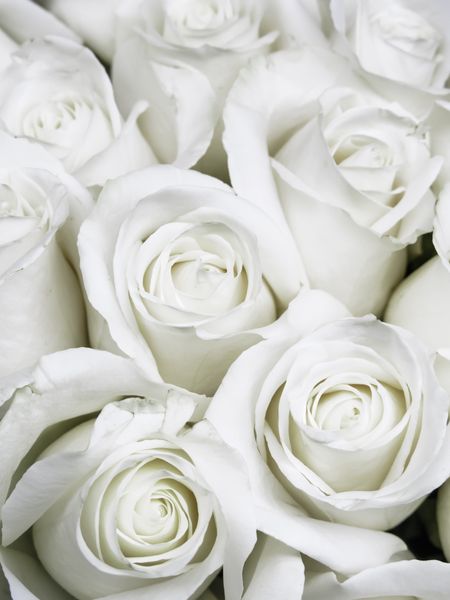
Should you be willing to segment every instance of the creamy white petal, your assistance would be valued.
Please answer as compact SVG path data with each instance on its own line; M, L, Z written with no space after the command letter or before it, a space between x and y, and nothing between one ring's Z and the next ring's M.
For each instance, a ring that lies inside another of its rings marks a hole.
M266 536L260 536L256 545L246 565L246 569L244 573L245 578L248 582L242 600L260 600L264 598L274 598L278 597L288 600L298 600L302 595L304 583L304 566L300 554L277 540Z
M148 100L149 108L140 118L141 130L160 162L171 163L182 168L188 168L194 165L203 154L210 143L218 116L215 95L207 79L202 73L186 64L169 58L154 56L140 39L132 39L119 46L113 65L113 83L118 103L123 113L127 114L138 99ZM129 64L134 64L131 71Z
M447 317L450 298L450 274L439 257L433 257L409 276L396 288L388 303L384 317L384 320L409 330L419 337L433 350L450 346L450 324Z
M363 598L373 598L373 600L413 600L413 598L443 600L447 597L450 573L449 565L436 560L428 561L409 560L393 562L377 567L363 571L342 582L334 573L327 573L312 575L311 579L306 582L304 600L327 600L331 598L338 600L359 600Z

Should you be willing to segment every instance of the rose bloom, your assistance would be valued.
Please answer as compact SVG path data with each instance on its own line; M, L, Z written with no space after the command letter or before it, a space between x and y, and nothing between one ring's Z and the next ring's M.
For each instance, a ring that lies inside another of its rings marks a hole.
M97 17L91 21L85 19L86 10L91 10L91 3L83 1L47 0L46 5L71 26L112 65L112 79L119 106L123 113L128 113L132 105L139 99L147 99L150 107L139 119L141 130L154 150L159 162L174 164L181 168L190 168L208 151L207 156L199 164L200 170L221 177L226 177L226 160L221 143L221 115L224 100L241 67L253 56L268 53L271 49L305 42L326 44L326 40L320 29L319 9L316 1L305 3L298 0L166 0L108 0L96 3Z
M450 18L450 9L447 0L366 0L362 2L356 0L330 0L328 3L332 20L337 32L343 37L358 59L362 67L367 71L416 88L440 90L445 86L450 73L450 49L446 26Z
M443 159L432 155L430 136L423 123L400 106L389 102L379 95L346 60L328 51L305 46L302 50L274 54L267 59L255 61L241 73L229 96L224 115L225 125L224 144L228 153L231 181L237 192L266 210L280 223L287 221L300 251L311 286L326 290L345 303L356 316L370 312L380 314L393 288L403 278L406 262L406 247L415 242L420 234L431 230L435 197L430 188L439 172Z
M246 457L255 496L268 523L264 531L294 546L283 529L284 514L294 502L303 507L314 517L376 529L392 528L416 509L426 495L438 487L449 476L448 454L450 431L448 424L449 397L440 386L433 371L429 353L411 333L380 322L373 317L341 319L319 328L300 339L292 326L278 335L251 348L232 365L215 396L207 415L227 442L235 447Z
M146 381L130 360L94 350L79 349L48 356L42 359L26 383L13 392L7 412L0 424L0 437L2 446L1 491L3 497L12 488L2 508L2 564L14 599L23 599L25 593L43 600L71 597L83 600L107 597L128 600L147 598L165 600L198 598L217 572L223 567L227 599L241 598L243 565L256 540L251 497L242 463L237 454L223 443L208 423L187 424L200 416L202 399L169 386ZM100 414L93 419L92 414L100 409Z
M172 44L176 48L196 48L245 51L249 43L273 30L278 30L278 39L282 38L284 44L297 42L323 43L324 37L319 28L320 20L320 10L316 0L297 2L281 0L275 5L265 0L257 3L252 0L228 0L221 2L214 0L158 0L154 2L147 0L105 0L92 6L89 0L84 0L74 3L69 0L43 0L43 4L83 37L84 41L107 62L111 62L117 47L130 32L124 32L124 26L131 23L137 29L159 39L160 44ZM85 18L87 8L95 11L93 21Z
M39 142L62 162L67 171L74 174L87 185L101 184L110 176L119 174L156 162L153 153L143 139L136 125L137 111L130 115L129 122L123 125L121 116L115 102L111 83L103 67L89 50L70 40L59 37L48 37L43 39L27 42L11 57L11 63L2 73L0 80L0 118L7 131L17 137L25 137ZM144 108L137 106L138 113Z
M96 207L80 230L79 245L83 278L89 300L98 313L92 317L91 340L94 346L122 352L136 360L147 373L197 392L210 394L215 391L229 365L242 351L266 336L264 327L275 321L299 291L303 280L298 254L288 232L277 227L264 213L234 194L229 187L217 180L193 171L182 171L166 165L136 172L107 183L100 195Z
M31 365L44 353L87 344L84 302L76 273L79 260L76 245L76 239L80 225L92 206L92 200L88 192L73 178L67 175L57 160L38 145L13 138L2 132L0 136L0 153L2 157L0 172L0 331L1 377Z

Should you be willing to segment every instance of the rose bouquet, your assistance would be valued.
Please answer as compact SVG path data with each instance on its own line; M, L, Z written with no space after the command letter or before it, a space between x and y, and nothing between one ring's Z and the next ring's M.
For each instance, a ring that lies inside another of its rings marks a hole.
M450 39L450 4L443 0L0 0L0 600L448 600L450 596Z

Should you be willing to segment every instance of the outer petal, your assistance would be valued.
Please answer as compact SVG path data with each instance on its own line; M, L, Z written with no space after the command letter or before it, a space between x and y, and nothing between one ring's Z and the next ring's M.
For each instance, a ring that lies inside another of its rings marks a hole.
M113 68L113 83L119 107L127 115L137 99L146 99L150 106L140 119L141 130L149 143L160 162L171 163L182 168L188 168L194 165L205 152L211 141L215 125L219 115L215 95L208 80L200 71L186 64L168 57L154 56L149 48L140 38L129 40L120 45L114 59Z
M223 140L228 156L231 181L238 194L257 204L281 223L285 223L279 202L277 189L273 178L270 157L305 113L305 107L341 77L341 81L347 82L348 67L344 60L336 55L316 48L305 47L297 51L277 53L266 58L258 57L242 70L228 97L224 113L225 130ZM308 81L312 84L306 88L297 82Z
M54 238L42 254L35 260L24 268L19 265L17 271L0 284L0 326L2 333L0 344L0 352L3 356L0 374L4 376L34 363L43 354L70 347L83 346L87 340L83 300L78 281L71 267L63 255Z
M242 468L243 462L240 455L231 451L229 447L217 440L213 443L216 433L207 422L201 422L195 426L191 433L179 441L193 459L197 468L217 496L227 524L228 534L224 551L224 585L226 596L232 600L237 600L241 598L243 588L242 575L244 564L256 542L256 521L254 512L253 501L245 470ZM229 493L232 488L233 494Z
M0 19L1 27L15 40L20 43L31 38L39 38L48 35L57 35L79 41L78 36L61 22L51 13L45 10L30 0L1 0L0 5Z
M139 129L137 121L141 114L147 110L147 104L139 101L132 110L119 135L104 151L95 156L82 166L74 175L86 186L104 186L107 180L115 178L125 174L154 164L158 162L152 150Z
M42 433L50 426L79 416L91 414L100 410L107 404L124 396L145 396L150 395L163 401L167 395L167 386L149 382L131 361L108 353L84 348L61 352L42 358L33 373L31 385L17 391L5 415L0 423L0 435L4 449L0 469L0 500L2 504L8 491L12 477L21 461ZM25 429L22 424L24 417L28 425Z
M2 548L0 552L0 562L9 585L9 590L12 600L72 600L70 596L52 580L35 559L27 554L22 552ZM9 595L5 589L2 597L6 600ZM4 591L0 588L0 592Z
M437 561L427 561L410 560L394 562L366 570L342 581L333 573L326 573L313 576L306 582L304 600L311 600L359 600L363 598L373 598L391 600L413 600L413 598L419 598L423 600L445 600L448 596L448 591L450 583L450 565Z
M281 598L285 600L297 600L302 597L304 582L304 566L300 554L296 551L273 538L261 535L246 565L245 575L248 583L242 600L255 600Z
M104 61L110 62L112 58L114 49L114 12L115 6L118 2L115 0L97 0L94 4L89 0L77 0L76 4L70 0L44 0L43 5L64 22L75 32L79 34L85 43L91 47ZM89 20L85 17L88 12L90 16Z
M450 347L450 322L448 318L448 308L450 301L450 273L444 266L440 257L434 257L427 262L405 279L396 289L389 302L384 316L384 320L410 330L420 338L433 350L445 347Z
M295 46L306 44L325 46L327 43L325 36L321 29L319 3L315 0L309 1L281 0L275 4L269 2L263 21L263 29L269 30L275 30L279 32L279 36L275 42L276 49L283 49Z
M359 316L372 312L376 314L380 314L395 285L402 279L406 266L406 250L400 249L387 238L379 238L371 231L357 224L345 211L322 202L321 197L304 188L300 181L287 175L286 171L280 166L279 190L283 208L303 260L312 287L323 289L334 295L350 309L354 315Z
M0 370L2 376L32 364L43 354L67 348L85 345L87 340L83 298L74 270L78 271L78 255L75 242L79 227L92 205L92 199L85 189L64 171L60 163L38 145L16 139L0 131L0 151L3 155L2 168L5 175L23 172L39 185L45 185L54 200L54 211L50 218L50 228L46 235L40 235L33 241L30 233L31 248L20 256L12 266L0 274L0 328L3 334L0 344L4 358ZM8 252L7 247L0 253Z

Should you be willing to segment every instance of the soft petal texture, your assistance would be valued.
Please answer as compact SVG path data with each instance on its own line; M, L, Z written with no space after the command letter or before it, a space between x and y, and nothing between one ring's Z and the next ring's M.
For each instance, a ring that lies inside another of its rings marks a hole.
M345 309L322 292L314 291L305 293L298 300L296 310L287 327L281 318L279 333L244 353L233 365L215 396L206 415L229 444L239 450L246 460L251 478L251 485L258 504L259 530L298 550L342 572L353 573L368 566L384 563L394 554L404 548L400 540L390 535L311 519L302 508L292 506L292 499L274 479L257 450L253 434L255 419L252 397L256 396L266 374L285 351L287 340L293 341L300 335L305 335L320 325L346 315ZM249 373L255 374L255 367L260 376L249 377ZM336 544L341 548L340 552L335 552ZM299 310L304 302L305 312Z
M430 3L423 0L403 1L369 0L363 3L352 0L331 0L330 5L336 29L346 37L364 69L396 81L404 82L410 86L420 88L443 88L449 73L450 57L449 45L441 24L449 18L448 5L444 0L440 0Z
M9 591L5 591L5 600L11 595L12 600L71 600L71 597L51 579L41 566L36 559L23 552L2 548L0 552L0 562L9 586Z
M41 40L28 42L14 55L11 66L3 73L0 87L1 109L0 116L8 131L17 136L26 136L41 142L62 161L68 172L74 172L94 155L108 146L120 130L120 116L114 101L111 85L103 68L91 52L71 41L55 37L48 37Z
M67 23L72 30L80 35L85 43L93 49L104 61L109 62L112 56L114 47L114 13L115 5L119 3L115 0L97 0L93 3L89 0L78 0L75 3L70 0L43 0L43 5L50 11L64 22ZM90 18L85 18L88 11Z
M291 0L280 0L275 6L270 2L249 2L245 0L228 4L228 11L224 9L218 17L208 19L210 12L206 9L203 14L194 1L177 8L176 3L167 4L169 10L160 2L148 2L140 0L133 2L122 2L118 0L102 0L96 3L92 22L85 19L88 3L81 1L75 5L69 0L43 0L43 4L81 36L88 45L107 62L111 62L116 47L130 32L123 32L124 24L131 23L144 31L150 29L155 42L171 42L172 46L185 44L195 48L201 44L226 49L227 45L234 50L252 41L259 28L261 35L275 31L279 32L277 46L287 47L295 43L325 44L326 40L320 28L320 13L318 3L314 0L298 2ZM226 14L230 14L230 4L242 9L242 15L234 15L234 20L227 26ZM152 31L157 21L157 17L165 9L165 23ZM210 1L208 8L214 9L216 3ZM189 24L180 25L183 19Z
M132 361L104 352L84 348L68 350L50 355L41 359L32 373L24 374L18 380L19 388L12 399L0 424L0 436L4 445L3 456L0 467L1 472L0 501L4 503L13 475L23 458L31 449L40 436L47 428L80 416L92 414L100 410L107 404L124 396L150 396L163 404L169 394L166 385L151 382L133 365ZM199 407L196 418L198 419L205 407L205 398L195 397ZM21 419L26 419L26 429L21 424ZM11 391L11 384L8 380L7 390ZM171 397L177 397L176 389Z
M447 428L448 397L439 386L424 348L410 335L372 319L348 319L323 327L295 344L294 333L262 342L242 355L232 366L217 393L207 414L228 442L240 450L248 462L256 498L262 507L261 529L315 558L324 550L314 548L314 535L302 547L301 522L295 523L295 515L305 507L316 517L372 528L390 528L410 514L427 494L440 485L448 476L447 456L450 440ZM327 524L312 525L317 535ZM294 498L298 502L299 509L287 508ZM317 559L326 563L331 558L323 556ZM366 393L373 394L370 400L363 399Z
M267 2L258 0L234 0L225 4L211 0L204 2L149 2L145 0L135 0L131 2L121 2L117 12L118 43L113 62L113 80L121 109L141 98L149 100L150 108L140 121L142 131L162 162L169 162L181 167L191 167L204 156L199 165L200 170L216 175L225 175L225 159L220 141L221 132L220 115L226 95L239 70L253 55L267 53L278 32L271 30L264 34L259 30ZM128 66L132 62L141 76L129 72Z
M49 446L28 469L18 482L2 509L4 544L12 542L32 525L35 548L47 571L76 598L144 599L150 595L157 600L197 598L222 565L227 598L241 598L243 565L256 541L253 508L246 475L239 456L222 442L208 423L202 422L187 431L182 427L194 417L198 407L196 398L141 379L145 386L147 398L129 398L120 402L108 403L97 418L72 428ZM92 379L87 393L99 397L115 389L115 398L123 396L123 376L128 369L127 386L138 390L139 375L128 360L85 349L91 360L90 366L98 377L106 364L117 379L101 389L93 390ZM69 352L48 357L50 369L67 364ZM63 377L60 383L66 391L69 381ZM7 415L17 406L17 395ZM85 402L78 409L87 413ZM65 570L68 561L74 568ZM171 527L160 529L167 522Z
M164 379L202 393L213 393L228 366L238 354L265 335L262 327L271 324L297 294L304 279L295 246L264 214L233 194L223 183L198 173L178 170L166 165L128 175L106 185L98 200L97 206L82 228L79 239L82 272L90 302L108 324L111 336L121 351L132 357L150 374L158 371ZM98 323L91 335L92 344L104 346L104 342L94 331L102 332Z
M226 178L226 161L221 142L222 127L220 115L226 96L240 69L254 56L268 53L275 43L277 49L308 42L325 46L326 40L320 28L320 16L317 2L298 2L294 0L280 0L276 3L265 0L233 0L222 2L208 0L186 2L158 0L106 0L96 3L97 19L103 24L93 32L91 25L83 19L84 2L74 7L66 0L47 0L46 5L51 7L59 17L69 24L105 59L112 64L113 81L121 110L127 112L138 99L149 101L149 108L139 121L142 132L160 161L186 168L196 164L200 171Z
M93 157L76 172L77 178L85 185L90 188L96 186L103 186L108 180L145 167L159 163L152 150L145 140L137 124L138 119L147 109L147 104L139 101L132 109L117 138L104 150Z
M189 65L169 57L154 57L143 41L139 38L129 40L121 44L116 54L113 69L113 79L115 92L120 109L126 115L137 99L145 99L150 105L139 119L141 130L160 162L171 163L181 168L188 168L194 165L205 152L210 143L219 112L214 93L208 80L202 73ZM134 65L131 71L129 64Z
M356 600L364 598L375 600L444 600L448 595L448 587L450 583L450 566L442 562L436 561L427 561L410 560L395 562L365 570L345 580L340 579L333 573L311 574L306 583L304 596L304 600Z
M363 315L370 311L380 314L393 288L403 276L406 264L406 246L431 229L435 198L429 188L438 175L442 162L441 158L432 156L429 141L422 132L415 117L382 97L345 59L324 49L305 47L300 50L275 54L266 59L255 60L241 73L228 98L224 115L225 126L224 143L228 156L231 180L238 193L262 207L280 223L289 225L302 257L311 286L329 291L346 304L355 315ZM307 88L298 83L304 81L312 82Z
M115 101L111 83L103 67L89 50L72 41L61 37L49 36L42 39L28 41L12 56L10 65L3 73L0 85L0 117L6 130L16 137L27 137L42 144L63 163L67 171L77 176L87 185L101 185L109 178L156 162L154 155L136 125L137 118L144 109L142 104L129 107L128 120L124 125Z
M3 156L1 174L2 202L0 217L1 242L0 247L0 317L2 365L0 371L2 376L31 365L43 354L67 348L85 345L87 341L84 304L77 276L78 255L75 242L81 222L92 207L92 200L86 190L64 171L59 162L38 146L0 133L0 150Z
M270 600L276 598L283 598L283 600L297 600L302 596L304 581L304 567L300 553L272 538L260 534L257 543L246 565L244 575L247 582L243 600Z
M31 38L39 38L48 35L56 35L79 41L78 36L61 22L50 12L44 10L35 3L30 0L2 0L0 4L0 17L1 29L7 33L11 38L20 43Z
M404 280L395 290L390 299L384 315L384 320L410 330L420 338L433 350L450 347L450 323L448 317L448 308L450 300L450 274L438 255L428 261Z

